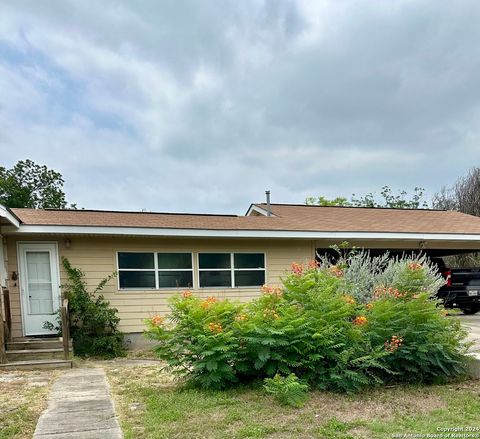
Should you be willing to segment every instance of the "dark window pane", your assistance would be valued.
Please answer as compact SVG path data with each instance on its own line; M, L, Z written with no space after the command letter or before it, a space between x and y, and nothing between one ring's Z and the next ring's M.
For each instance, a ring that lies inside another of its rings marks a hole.
M235 271L235 286L239 287L244 286L260 286L265 284L265 271Z
M264 255L257 253L236 253L234 256L234 264L235 268L264 268Z
M159 274L159 288L193 288L192 272L190 271L160 271Z
M154 253L138 253L122 252L118 252L118 258L119 268L142 269L154 269Z
M191 253L158 253L158 269L188 269L192 268L192 258Z
M120 288L143 288L148 289L155 288L155 271L119 271L119 278Z
M219 268L217 269L226 268L230 268L231 265L230 260L230 253L203 253L199 255L199 268L201 269L203 268L212 269Z
M231 271L199 271L200 281L200 287L231 287Z

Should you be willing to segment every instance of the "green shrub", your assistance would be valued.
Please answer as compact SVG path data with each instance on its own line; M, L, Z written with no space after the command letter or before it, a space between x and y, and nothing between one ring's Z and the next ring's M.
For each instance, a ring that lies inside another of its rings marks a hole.
M392 381L405 382L430 382L452 378L464 372L465 334L457 320L446 318L442 307L430 297L433 288L439 285L437 276L425 259L403 258L385 262L380 270L380 260L374 264L373 280L369 284L370 291L357 300L352 295L353 276L346 277L351 259L347 256L336 264L325 262L319 267L313 262L306 266L293 263L292 272L283 279L283 288L264 286L262 296L246 304L211 298L203 300L188 292L170 299L171 313L167 318L157 316L147 321L147 336L159 342L156 351L173 372L205 388L225 388L235 383L293 374L312 388L352 393L363 387ZM368 262L362 262L357 258L369 258L368 253L362 253L352 261L357 267L369 267Z
M264 388L267 393L274 395L279 402L283 405L288 405L299 408L304 405L308 398L308 385L301 382L295 374L291 374L285 377L277 374L272 378L266 378L264 381Z
M163 317L158 316L146 321L148 328L148 336L161 342L156 348L157 354L168 362L172 372L181 376L187 376L194 382L205 388L221 388L238 381L235 365L240 347L240 343L238 331L234 323L242 308L239 304L228 301L219 301L212 297L205 300L192 296L187 292L181 297L172 297L171 302L172 313L169 317L174 326L170 330L165 326Z
M69 302L70 334L73 340L74 354L83 357L92 356L106 358L111 358L124 355L123 341L124 335L118 329L119 318L117 314L117 309L110 307L109 303L100 292L109 280L115 277L115 273L102 280L92 293L88 291L83 272L79 268L72 267L68 259L62 257L62 263L67 275L68 283L61 286L64 293ZM61 319L59 315L57 331L61 332ZM47 322L43 325L50 329L54 329L52 324Z

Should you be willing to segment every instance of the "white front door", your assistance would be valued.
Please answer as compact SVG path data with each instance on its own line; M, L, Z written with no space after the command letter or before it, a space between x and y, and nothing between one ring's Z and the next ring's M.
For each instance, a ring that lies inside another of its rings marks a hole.
M53 334L56 332L43 328L44 323L48 321L56 325L56 314L60 305L60 291L59 284L57 247L56 243L19 243L19 262L20 284L24 330L25 336L34 335L40 335Z

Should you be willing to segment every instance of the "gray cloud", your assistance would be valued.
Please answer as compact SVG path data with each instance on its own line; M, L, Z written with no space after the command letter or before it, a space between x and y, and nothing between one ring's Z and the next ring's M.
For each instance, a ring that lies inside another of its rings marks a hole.
M475 1L451 2L397 0L390 2L364 1L179 1L103 2L101 11L94 1L36 2L32 0L4 2L0 16L0 146L3 165L12 165L16 160L28 157L62 171L66 179L69 199L84 207L158 210L243 212L249 202L263 199L263 190L270 187L277 202L302 202L305 196L320 194L334 196L373 191L386 184L398 189L424 186L431 194L480 161L480 110L479 3Z

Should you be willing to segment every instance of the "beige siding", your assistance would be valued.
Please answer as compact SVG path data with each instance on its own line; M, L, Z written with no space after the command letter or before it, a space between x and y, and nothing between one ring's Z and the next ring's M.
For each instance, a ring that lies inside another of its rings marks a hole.
M17 242L30 240L39 241L58 241L59 257L66 256L74 266L82 269L86 274L87 284L93 288L104 278L116 270L116 252L124 250L139 251L182 251L194 253L194 276L196 276L196 256L197 252L213 251L228 252L243 251L264 252L266 256L266 282L273 285L279 284L281 277L294 261L302 262L311 259L315 253L312 241L288 240L201 239L181 238L148 238L88 237L72 236L70 248L65 247L63 238L48 236L37 236L30 238L9 236L7 240L8 258L9 287L11 294L13 337L22 337L21 312L19 290L19 280L15 281L11 279L12 272L18 272L17 257ZM178 291L173 290L119 291L116 280L111 280L104 289L104 295L119 312L121 329L126 332L141 332L144 327L142 320L158 313L165 314L168 310L167 301L170 296ZM208 289L194 290L198 294L203 296L212 295L243 301L248 301L260 293L258 288L228 288L224 289ZM61 284L65 281L63 270L61 272Z

